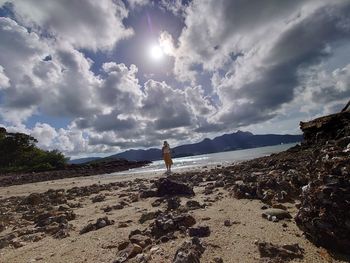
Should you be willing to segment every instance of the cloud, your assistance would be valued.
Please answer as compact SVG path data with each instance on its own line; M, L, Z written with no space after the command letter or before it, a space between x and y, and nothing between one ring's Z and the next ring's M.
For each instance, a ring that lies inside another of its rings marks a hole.
M31 134L34 138L38 139L38 146L44 149L50 149L52 142L57 135L56 129L45 123L36 123L35 127L31 130Z
M187 6L188 6L188 1L178 0L169 1L165 0L161 0L161 1L155 3L159 4L160 8L169 12L170 12L176 16L178 16L180 17L185 15L185 11Z
M191 110L188 105L185 99L185 95L183 91L176 89L174 89L167 85L163 82L158 82L152 80L145 82L145 96L143 101L142 112L154 122L155 129L162 130L188 126L192 125L192 117Z
M96 87L99 83L99 79L95 77L94 73L90 71L91 63L82 53L76 50L71 45L60 43L53 43L33 32L28 32L28 30L9 18L0 18L0 32L2 37L0 43L0 63L3 69L2 71L10 80L11 86L3 91L4 102L2 108L6 111L13 111L17 116L13 121L23 121L31 115L39 110L54 116L82 116L96 112L98 107L96 101L94 100ZM10 121L8 113L3 117ZM50 55L50 59L45 59Z
M10 81L9 79L4 72L4 70L2 66L0 64L0 90L3 89L5 89L9 87L10 85Z
M114 54L114 47L123 39L130 37L134 31L124 23L132 10L146 6L159 11L155 1L150 4L145 1L107 1L45 1L40 5L34 5L34 0L12 1L13 19L0 17L0 114L5 126L32 134L39 139L39 145L47 150L57 148L67 154L76 156L99 152L110 153L133 147L151 147L160 145L162 140L168 140L174 145L193 141L242 127L260 130L287 127L294 132L297 120L308 118L338 109L350 95L350 66L347 58L350 35L350 2L343 0L282 1L272 0L263 3L257 0L249 1L186 1L160 2L163 9L174 13L184 26L178 39L164 29L157 40L173 66L173 75L168 74L165 81L156 81L159 77L156 72L142 72L142 66L124 63L120 60L128 54ZM30 129L24 125L32 115L65 118L70 122L67 127L59 128L40 122Z
M140 103L140 98L142 93L140 89L140 86L136 77L136 74L138 70L136 66L132 65L128 68L124 63L118 64L112 62L103 64L104 71L108 74L103 82L99 93L101 98L104 103L111 106L120 113L127 112L132 114L132 109L137 107Z
M102 0L98 1L90 0L58 1L53 0L41 1L39 5L37 0L18 0L14 1L6 1L13 4L16 19L22 24L38 33L47 35L54 38L57 41L61 41L66 42L76 48L83 48L90 49L95 51L99 49L110 49L114 47L116 43L122 39L129 37L133 34L133 30L124 26L123 21L128 15L128 11L122 1Z
M338 68L330 72L326 71L321 65L304 72L303 76L302 85L306 88L302 89L299 89L296 94L296 99L301 105L300 107L301 111L317 116L337 112L341 110L349 99L350 95L350 64L348 64L342 68Z
M204 96L204 90L199 86L197 86L192 88L190 87L186 89L185 90L185 95L189 105L190 105L194 114L199 117L199 116L203 117L214 114L216 109L215 108L209 99L209 98Z
M133 9L141 7L149 4L151 2L148 0L127 0L128 3L131 9Z
M187 10L186 25L179 39L179 45L175 53L175 73L180 81L196 81L197 69L201 67L209 74L213 74L212 82L219 99L219 112L209 120L219 129L240 127L274 118L282 108L284 104L293 103L297 89L301 84L301 72L328 59L332 54L328 49L350 39L350 22L347 15L350 10L349 1L335 1L331 3L323 1L271 1L267 4L260 1L215 1L210 2L194 1Z

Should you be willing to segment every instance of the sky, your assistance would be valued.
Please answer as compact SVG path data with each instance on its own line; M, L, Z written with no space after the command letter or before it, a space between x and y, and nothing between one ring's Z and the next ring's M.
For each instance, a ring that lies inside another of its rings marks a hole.
M256 134L300 134L299 122L341 110L350 97L350 0L194 0L190 1L138 0L0 0L0 125L9 131L24 132L37 138L39 147L49 150L56 149L71 157L104 156L133 148L138 149L162 146L162 140L168 140L172 146L194 142L239 130L250 131Z

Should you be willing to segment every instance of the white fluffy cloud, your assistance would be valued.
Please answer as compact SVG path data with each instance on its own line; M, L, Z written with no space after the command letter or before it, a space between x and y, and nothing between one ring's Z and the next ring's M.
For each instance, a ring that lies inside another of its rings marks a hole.
M102 0L97 1L91 0L58 1L52 0L39 1L35 0L19 0L13 1L9 0L14 6L15 16L22 24L30 26L34 31L51 36L57 40L67 42L76 48L83 48L95 50L100 49L111 49L120 40L129 37L133 34L133 30L124 26L123 21L128 15L128 11L122 1Z

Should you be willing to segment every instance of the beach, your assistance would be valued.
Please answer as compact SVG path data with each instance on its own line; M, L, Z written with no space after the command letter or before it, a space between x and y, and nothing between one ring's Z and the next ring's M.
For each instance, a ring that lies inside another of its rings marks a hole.
M198 233L205 249L200 258L200 262L280 262L278 261L264 261L259 247L266 242L279 246L297 244L303 253L287 256L286 262L348 262L349 258L341 254L333 254L325 249L314 245L303 234L293 219L297 213L299 201L295 198L277 201L263 202L252 196L238 198L234 185L241 184L244 174L259 176L268 175L273 177L286 173L277 167L268 163L280 161L285 164L295 165L303 160L292 160L298 153L284 152L233 165L222 165L208 166L172 174L168 176L160 172L145 175L138 173L131 175L111 176L105 175L74 178L5 187L0 188L2 214L8 215L8 222L1 234L1 243L3 247L0 251L1 263L34 262L174 262L176 252L186 240L193 238L189 236L190 229L205 226L209 233ZM141 251L124 261L120 258L124 249L123 244L133 235L146 236L154 226L155 220L164 220L161 218L177 217L185 216L196 222L190 226L184 226L162 233L147 236L147 246L134 246ZM189 195L179 193L172 196L154 196L155 184L161 184L163 179L190 186L194 193ZM281 208L291 216L278 220L268 220L263 214L266 208ZM238 171L242 174L237 177Z

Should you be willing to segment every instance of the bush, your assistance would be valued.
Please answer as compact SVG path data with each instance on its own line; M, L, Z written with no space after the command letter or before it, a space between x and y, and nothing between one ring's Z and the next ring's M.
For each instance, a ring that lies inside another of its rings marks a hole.
M51 165L52 164L46 163L40 163L42 164L38 164L31 168L30 170L34 172L38 172L47 171L53 170L56 168Z

